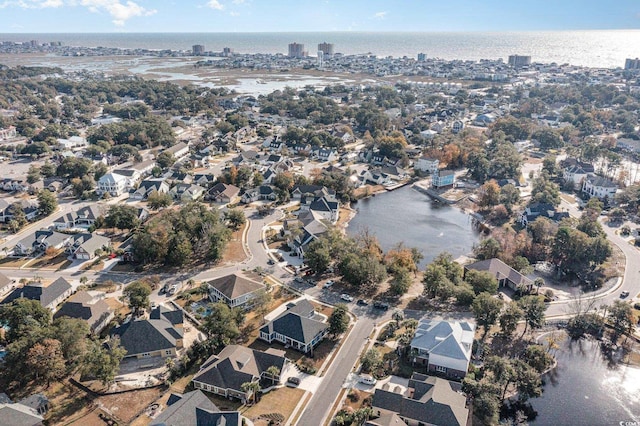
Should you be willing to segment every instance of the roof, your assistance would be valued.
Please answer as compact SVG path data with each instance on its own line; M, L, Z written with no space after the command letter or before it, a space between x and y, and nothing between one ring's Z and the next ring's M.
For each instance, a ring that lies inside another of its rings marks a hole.
M115 173L107 173L100 178L98 182L100 184L117 184L115 183L126 181L127 177L121 174Z
M223 183L218 183L209 190L209 194L213 197L217 197L222 195L230 199L239 194L240 188L236 187L236 186Z
M488 259L476 262L465 266L466 270L487 271L494 275L499 280L506 279L518 286L522 285L525 286L532 285L533 281L527 277L521 274L499 259L495 258L491 259Z
M88 233L81 233L73 236L73 243L76 247L81 248L85 251L89 253L93 253L97 250L102 248L110 246L111 242L109 238L102 236L94 234Z
M611 180L610 179L599 176L594 175L590 175L585 179L594 186L606 188L617 188L617 184Z
M184 323L184 314L182 310L171 310L161 305L160 305L150 311L150 319L161 319L163 318L167 320L173 325L178 325Z
M12 280L2 273L0 271L0 291L6 287L12 284L13 282Z
M376 389L372 402L373 410L379 409L397 413L400 417L435 426L439 425L443 426L466 425L468 419L469 411L466 407L466 397L459 392L460 384L431 376L426 376L414 373L409 382L409 391L413 390L412 397L381 389Z
M217 355L212 356L202 365L200 370L193 379L193 381L207 384L225 389L231 389L241 391L241 387L243 383L257 380L269 367L274 366L278 367L281 371L284 367L286 360L284 356L284 352L268 351L264 352L257 350L237 345L228 345Z
M108 304L103 300L98 300L94 302L90 294L85 291L79 291L66 301L54 315L54 319L65 316L85 320L93 331L96 327L100 323L111 314L111 310Z
M209 281L208 284L215 288L227 298L233 300L247 294L252 293L265 288L264 284L248 279L237 274L231 274Z
M3 304L11 302L16 299L23 297L27 299L39 301L43 307L47 307L67 291L71 290L72 286L65 278L61 277L50 284L48 286L38 282L29 283L23 287L14 289L2 302Z
M319 333L328 328L328 325L320 321L303 316L296 312L289 309L277 317L259 330L268 334L277 333L293 339L306 345L310 343Z
M166 149L164 152L167 152L173 155L178 152L186 148L188 148L188 146L186 143L182 142L181 142L177 144L172 146L172 147Z
M127 356L131 356L143 353L155 352L161 350L174 349L177 345L177 340L182 338L182 330L175 328L171 322L165 318L159 319L147 319L131 320L113 329L111 334L120 337L121 346L127 351Z
M22 426L43 425L43 417L38 414L33 409L18 403L14 404L0 404L0 416L3 426Z
M411 342L411 348L418 348L427 352L450 358L469 361L471 356L472 343L474 335L475 325L467 322L459 321L450 321L427 319L423 319L419 321L414 337Z
M173 393L171 394L167 403L167 408L158 415L151 423L152 426L169 426L198 425L197 420L196 409L205 410L209 412L219 412L218 408L201 390L196 390L182 395Z

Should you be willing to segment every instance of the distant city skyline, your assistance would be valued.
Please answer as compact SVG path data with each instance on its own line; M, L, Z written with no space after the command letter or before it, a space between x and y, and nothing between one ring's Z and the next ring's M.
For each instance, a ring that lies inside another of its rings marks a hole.
M0 31L6 33L158 32L320 32L343 31L519 31L617 29L640 29L640 2L636 0L618 0L606 2L601 0L544 0L520 2L509 0L449 0L444 2L428 0L169 0L0 0Z

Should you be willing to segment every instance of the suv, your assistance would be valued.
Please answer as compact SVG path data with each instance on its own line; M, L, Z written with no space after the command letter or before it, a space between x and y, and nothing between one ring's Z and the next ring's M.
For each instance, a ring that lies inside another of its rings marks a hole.
M331 287L334 283L334 281L333 280L329 280L323 285L323 289L324 288L326 289Z
M389 304L384 302L377 302L379 301L375 302L373 306L378 309L385 310L385 311L389 309Z
M620 298L624 298L623 299L629 296L630 293L628 291L624 291L620 293Z
M354 299L353 297L345 293L344 293L341 295L341 299L348 302L352 302Z
M300 379L296 377L289 377L286 382L286 384L287 386L296 387L300 384Z

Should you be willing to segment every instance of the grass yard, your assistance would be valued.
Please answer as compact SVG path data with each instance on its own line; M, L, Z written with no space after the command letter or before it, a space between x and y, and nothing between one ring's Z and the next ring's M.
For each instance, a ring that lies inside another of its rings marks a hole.
M238 230L233 232L231 238L228 243L221 263L227 263L240 262L246 259L246 254L243 247L243 234L249 223L244 223Z
M29 258L5 257L5 258L0 259L0 267L1 267L16 269L20 268L33 259Z
M255 426L265 426L269 424L269 418L262 418L262 416L276 413L282 415L286 421L291 415L293 411L305 393L305 391L297 388L290 388L285 386L272 391L264 395L262 395L258 403L249 407L246 406L240 409L242 415L252 420Z
M57 253L54 257L45 255L37 259L29 265L29 267L56 270L60 270L64 269L73 263L67 259L67 255L64 251Z

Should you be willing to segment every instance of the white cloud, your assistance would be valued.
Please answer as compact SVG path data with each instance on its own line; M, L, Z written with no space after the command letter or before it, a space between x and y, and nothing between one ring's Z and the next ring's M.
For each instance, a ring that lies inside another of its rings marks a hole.
M240 16L240 13L233 11L231 13L230 11L230 16L235 17Z
M241 4L245 3L246 0L233 0L232 3L237 4Z
M382 11L374 14L373 17L375 19L381 19L379 20L385 19L385 18L388 13L387 11Z
M207 4L207 6L213 9L218 10L222 10L224 9L224 5L219 2L219 0L209 0Z

